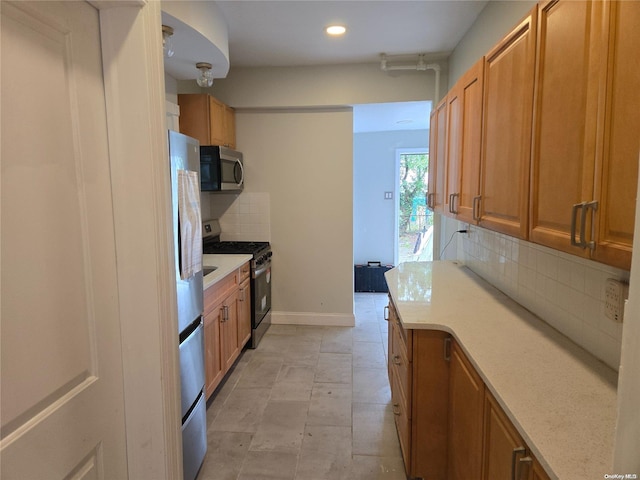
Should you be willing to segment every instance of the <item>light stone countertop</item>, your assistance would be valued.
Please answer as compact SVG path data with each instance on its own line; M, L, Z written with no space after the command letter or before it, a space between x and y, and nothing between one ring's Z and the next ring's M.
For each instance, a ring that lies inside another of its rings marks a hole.
M385 273L391 296L397 308L402 325L407 329L431 329L445 331L452 334L535 455L552 479L571 480L601 479L612 471L615 422L617 411L617 373L468 269L454 262L406 262Z
M205 290L220 280L233 271L252 259L252 255L244 254L203 254L203 267L218 267L215 271L203 277L203 289Z

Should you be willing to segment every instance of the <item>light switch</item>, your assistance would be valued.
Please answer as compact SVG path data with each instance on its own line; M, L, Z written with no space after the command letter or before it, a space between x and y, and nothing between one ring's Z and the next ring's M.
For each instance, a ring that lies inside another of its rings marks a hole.
M393 192L384 192L384 199L393 199Z

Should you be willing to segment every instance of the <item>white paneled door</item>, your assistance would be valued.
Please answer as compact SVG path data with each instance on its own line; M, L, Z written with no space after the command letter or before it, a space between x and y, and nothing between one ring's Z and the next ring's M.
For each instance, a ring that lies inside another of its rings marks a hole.
M3 479L127 478L122 360L110 172L98 11L86 2L1 2L1 11L1 335L1 406L0 475Z

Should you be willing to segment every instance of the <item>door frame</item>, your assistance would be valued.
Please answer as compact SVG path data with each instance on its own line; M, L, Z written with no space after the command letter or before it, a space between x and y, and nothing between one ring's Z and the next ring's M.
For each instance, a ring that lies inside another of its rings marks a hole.
M161 2L141 0L112 2L107 0L89 2L99 9L112 185L123 366L127 456L129 478L182 478L182 439L181 434L178 342L174 263L170 221L171 217L169 170L168 156L165 105L164 65L161 44Z

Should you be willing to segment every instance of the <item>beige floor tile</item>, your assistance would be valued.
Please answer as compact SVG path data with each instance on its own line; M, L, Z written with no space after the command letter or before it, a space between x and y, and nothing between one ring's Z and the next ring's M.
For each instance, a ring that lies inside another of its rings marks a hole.
M303 440L303 434L309 406L309 402L274 401L270 401L267 405L264 411L261 422L253 438L250 449L253 451L274 451L294 453L298 452Z
M313 386L307 421L307 425L346 426L351 426L352 422L351 416L352 406L352 385L344 384L318 383Z
M373 456L353 455L349 476L353 480L406 480L406 476L403 461L401 457L387 457Z
M293 383L277 382L271 390L270 401L302 401L309 402L310 400L312 389L312 384Z
M365 403L388 404L391 400L391 394L387 368L382 364L380 368L370 368L354 367L353 378L353 401L356 403Z
M260 451L249 451L237 480L294 480L297 463L297 453L272 452Z
M347 480L351 463L351 428L339 426L306 426L304 434L304 439L300 453L295 480Z
M387 323L383 318L383 309L387 302L386 294L355 294L356 326L352 328L284 325L272 325L257 349L245 351L209 406L207 413L209 450L197 480L404 480L403 465L391 407L386 365Z
M352 380L352 354L320 353L319 355L315 379L315 383L342 383L351 384Z
M267 404L269 397L270 389L266 388L242 388L236 387L230 395L208 430L209 431L245 432L252 433L256 432L262 421L262 416Z
M271 388L275 382L279 373L283 362L279 359L270 361L266 360L258 360L254 358L244 369L237 383L237 388Z
M320 349L320 353L352 353L352 343L353 341L352 328L346 327L327 327L324 332Z
M356 455L370 455L390 457L400 457L400 451L394 419L392 411L389 405L361 403L353 403L353 453Z
M376 342L354 342L353 347L353 367L376 368L386 368L385 356L382 341Z
M235 480L240 472L251 442L252 434L248 433L226 432L214 432L208 434L208 451L200 471L196 480Z

